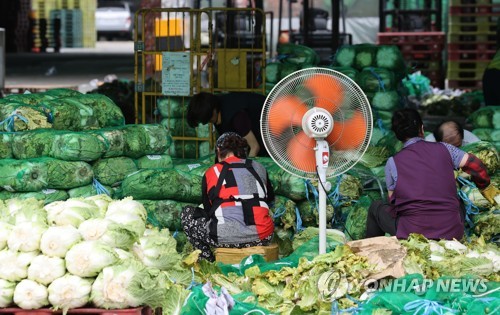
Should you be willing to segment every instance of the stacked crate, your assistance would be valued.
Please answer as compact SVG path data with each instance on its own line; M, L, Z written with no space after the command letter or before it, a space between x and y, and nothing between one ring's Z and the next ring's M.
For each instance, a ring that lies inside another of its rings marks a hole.
M97 6L97 0L57 0L58 7L62 9L73 10L79 9L80 11L82 23L81 45L80 47L90 48L95 47L96 39L97 39L95 25L95 13Z
M440 88L444 87L445 72L442 60L446 40L445 33L441 31L442 6L443 0L380 0L380 26L377 43L381 45L395 45L399 47L408 66L414 71L419 71L431 80L431 85Z
M469 89L482 89L482 76L486 67L495 54L496 44L496 30L497 20L500 16L500 1L490 0L450 0L449 15L448 49L447 84L448 88Z
M31 6L33 14L34 24L33 35L34 37L32 50L36 52L45 52L48 47L53 47L53 26L51 22L50 16L50 12L56 8L56 0L33 0Z
M444 79L444 74L442 62L442 58L445 42L445 34L442 32L387 32L378 34L378 44L383 45L395 45L399 47L405 60L410 68L416 71L421 71L421 73L430 79L432 87L443 87Z

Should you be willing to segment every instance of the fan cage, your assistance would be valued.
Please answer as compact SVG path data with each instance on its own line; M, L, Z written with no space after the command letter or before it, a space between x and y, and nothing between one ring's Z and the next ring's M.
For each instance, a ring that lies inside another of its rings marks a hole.
M289 127L279 135L273 134L269 128L269 113L275 102L279 97L294 95L300 98L301 102L309 109L314 107L315 96L304 93L304 83L308 78L320 74L333 77L341 86L344 98L336 111L330 113L333 118L333 124L348 120L353 113L357 112L361 114L366 125L366 131L362 143L353 150L334 150L334 143L330 145L330 157L326 174L327 178L338 176L348 171L360 160L367 149L371 138L373 127L372 111L368 99L360 87L349 77L333 69L314 67L297 71L288 75L275 85L267 97L262 111L260 124L264 144L271 157L279 166L292 175L308 179L317 179L317 171L305 171L293 165L287 154L287 149L290 140L302 131L302 126L291 122ZM349 130L342 129L339 139L347 135Z

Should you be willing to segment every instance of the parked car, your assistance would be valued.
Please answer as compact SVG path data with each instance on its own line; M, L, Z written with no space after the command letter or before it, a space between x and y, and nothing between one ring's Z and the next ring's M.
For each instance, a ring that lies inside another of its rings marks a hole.
M124 38L129 40L132 39L133 29L133 22L134 18L128 3L124 1L117 1L113 2L99 2L95 14L96 29L98 38L105 37L109 40L111 40L115 37Z

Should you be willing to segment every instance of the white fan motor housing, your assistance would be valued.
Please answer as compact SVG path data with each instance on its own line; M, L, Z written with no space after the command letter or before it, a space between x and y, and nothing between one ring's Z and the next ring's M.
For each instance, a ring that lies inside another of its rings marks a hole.
M318 139L324 139L329 135L333 128L333 119L331 114L326 110L322 108L318 107L313 107L306 112L302 120L302 127L306 135L311 138Z

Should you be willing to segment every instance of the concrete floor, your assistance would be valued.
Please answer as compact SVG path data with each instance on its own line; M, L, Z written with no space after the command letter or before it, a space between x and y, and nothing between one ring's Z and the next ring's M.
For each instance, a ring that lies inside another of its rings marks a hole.
M45 53L6 54L5 89L39 89L61 87L75 87L86 84L95 79L103 82L105 75L115 74L119 79L134 80L134 54L132 41L98 41L95 48L63 48L60 53L49 52Z

